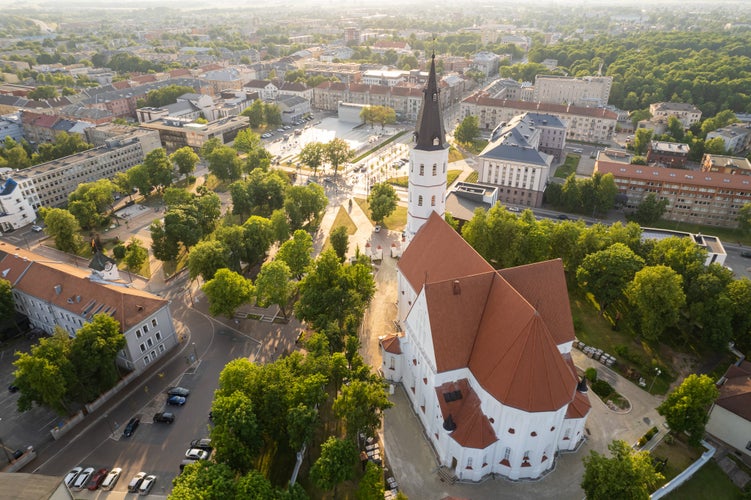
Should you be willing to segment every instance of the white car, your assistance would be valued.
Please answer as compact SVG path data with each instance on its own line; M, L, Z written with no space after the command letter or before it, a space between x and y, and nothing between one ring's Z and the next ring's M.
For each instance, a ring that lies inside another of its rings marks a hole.
M110 490L114 487L120 476L122 472L122 468L113 468L108 474L105 478L100 487L105 490Z
M82 471L76 478L71 489L80 491L85 487L91 475L94 471L94 467L88 467Z
M132 493L138 492L138 489L146 476L146 472L139 472L133 477L128 485L128 491Z
M193 460L204 460L208 459L209 455L208 451L197 448L192 448L187 450L185 454L185 458Z
M155 475L147 475L143 480L140 485L139 490L139 495L148 495L150 492L157 478Z
M68 474L65 477L64 481L66 485L66 486L71 487L73 483L80 473L82 472L83 468L82 469L81 465L70 470Z

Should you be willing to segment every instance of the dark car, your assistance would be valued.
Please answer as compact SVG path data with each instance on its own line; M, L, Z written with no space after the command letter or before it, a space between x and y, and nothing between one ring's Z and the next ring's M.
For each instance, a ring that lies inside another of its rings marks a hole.
M153 420L154 423L166 423L170 424L174 422L174 414L169 412L159 412L154 415Z
M100 487L100 486L104 480L108 473L108 469L104 468L101 468L95 472L91 477L87 485L88 489L93 491Z
M181 406L185 404L186 400L186 398L181 396L173 395L174 396L170 396L167 400L167 405L177 406Z
M138 417L134 417L130 419L123 432L123 437L128 437L132 436L135 431L140 423L140 419Z
M211 438L204 438L200 439L196 439L190 442L190 448L195 448L204 450L209 452L213 451L211 444Z
M740 256L746 258L751 258L751 250L744 250L740 252Z
M8 386L8 391L13 394L19 391L19 387L13 384L12 384Z
M190 393L190 390L182 387L177 386L179 387L173 387L168 390L167 393L170 396L180 396L184 398L188 397Z
M557 217L557 219L562 220L567 220L571 219L565 214L559 214Z

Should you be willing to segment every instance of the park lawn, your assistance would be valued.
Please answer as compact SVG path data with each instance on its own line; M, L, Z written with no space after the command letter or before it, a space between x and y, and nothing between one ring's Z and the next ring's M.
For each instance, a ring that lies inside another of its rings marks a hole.
M351 236L356 233L357 229L356 225L349 215L346 209L342 206L340 206L334 221L331 227L332 230L340 226L344 226L347 230L347 234ZM327 249L331 248L330 238L328 235L322 248L322 252L326 251Z
M701 447L695 449L682 440L674 438L672 444L667 444L665 438L651 452L652 457L656 459L667 459L668 461L662 472L666 479L659 485L661 486L674 478L681 472L698 459L705 449ZM663 427L659 432L667 432Z
M172 276L176 274L180 271L187 266L188 256L188 252L182 247L176 260L172 261L163 262L163 271L165 279Z
M464 156L457 148L452 145L449 149L449 163L461 160L465 157Z
M407 208L398 205L393 213L384 219L383 223L383 227L390 230L401 231L406 226L407 216ZM369 204L366 198L353 198L367 216L371 223L375 224L370 214Z
M476 171L474 171L469 174L465 180L465 182L471 183L475 183L477 182L479 178L479 173Z
M581 157L580 155L571 154L567 154L564 164L558 167L555 172L554 177L566 179L571 173L575 173L577 169L579 161Z
M616 357L617 362L612 368L622 375L626 374L628 368L632 368L638 372L651 383L650 370L654 363L672 368L671 358L662 350L654 350L649 345L638 340L625 329L625 322L621 322L622 328L613 331L610 321L600 315L598 310L593 304L590 297L576 291L570 293L570 301L575 331L577 339L587 344L601 349L607 353ZM663 370L662 374L655 379L651 393L656 394L665 394L676 375ZM623 346L627 349L630 359L625 359L618 351L623 352Z
M727 475L723 472L714 460L710 460L685 483L664 498L674 500L696 500L712 498L734 500L744 498L740 489L734 485Z

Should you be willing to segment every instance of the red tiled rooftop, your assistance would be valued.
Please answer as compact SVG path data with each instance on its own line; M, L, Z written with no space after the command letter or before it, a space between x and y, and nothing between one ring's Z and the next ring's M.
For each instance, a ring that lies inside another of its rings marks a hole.
M384 350L385 351L394 354L402 354L400 343L400 339L398 335L395 334L391 334L382 339L381 338L380 343Z
M456 429L449 436L462 446L469 448L482 449L486 448L498 440L488 419L482 410L479 397L472 389L467 379L462 379L455 382L447 382L435 388L444 421L450 416L456 425ZM447 403L443 394L460 390L462 398Z
M719 406L733 413L746 420L751 421L751 362L745 361L739 366L732 365L725 374L726 380L719 388L720 394L715 403Z

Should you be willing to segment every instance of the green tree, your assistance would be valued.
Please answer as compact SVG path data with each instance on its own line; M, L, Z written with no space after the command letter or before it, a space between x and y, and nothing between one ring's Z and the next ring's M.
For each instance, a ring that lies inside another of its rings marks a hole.
M58 208L51 208L41 207L40 214L44 221L47 234L55 238L55 246L60 250L69 253L75 253L80 246L79 225L74 216L66 210Z
M244 129L239 131L233 143L234 149L242 153L248 153L262 146L260 136L249 129Z
M19 388L20 396L17 402L18 411L22 412L30 410L36 404L46 406L60 415L68 415L70 402L68 395L69 388L74 382L74 368L70 360L70 350L71 340L67 332L58 328L51 337L41 338L37 344L32 346L30 353L16 352L16 359L13 363L15 368L14 375L14 383Z
M668 200L664 199L658 200L654 193L648 193L640 203L636 210L631 217L633 220L643 226L647 226L658 221L666 211L668 204Z
M653 132L649 129L641 128L636 130L633 143L634 147L635 154L642 156L646 154L648 148L651 141Z
M394 188L391 184L384 182L373 185L367 198L370 208L372 218L377 224L382 224L384 219L392 214L397 208L398 197Z
M68 210L75 218L81 228L86 229L90 229L102 224L106 220L98 212L94 203L90 201L76 200L68 203Z
M143 165L148 173L150 184L154 187L159 187L163 189L171 185L173 178L173 166L168 157L164 148L158 148L148 153L144 160Z
M230 147L221 145L215 148L208 156L208 170L221 181L233 181L239 179L242 171L242 163L235 150Z
M255 168L249 175L244 184L247 194L247 202L251 206L251 214L269 217L273 211L284 207L285 193L290 183L288 177L280 170L266 171L260 168Z
M263 443L261 432L257 421L253 404L247 395L238 390L229 395L217 395L212 405L212 413L213 427L211 431L212 444L215 449L217 462L228 464L233 470L243 474L251 470Z
M41 100L52 99L58 97L56 86L42 85L29 92L27 96L29 99L36 100Z
M751 203L745 203L738 211L738 227L743 233L748 234L751 230Z
M678 433L687 432L689 436L689 442L696 447L704 435L705 427L709 417L708 410L718 396L719 392L713 380L707 375L690 374L681 384L668 395L666 399L657 409L659 414L665 417L671 431Z
M278 105L274 104L264 103L264 119L267 124L271 127L278 127L283 124L281 110Z
M301 279L307 268L312 262L313 245L311 235L304 230L298 229L294 233L292 238L281 245L276 255L276 259L280 260L286 263L294 277Z
M189 205L181 205L170 209L165 213L164 220L164 230L169 241L182 243L185 248L188 249L196 244L200 239L202 235L198 218L198 213L195 206Z
M151 249L155 258L163 262L172 261L179 255L179 241L172 239L165 230L164 224L161 221L157 220L150 225L150 233L152 242Z
M249 126L254 129L259 128L263 124L264 120L264 109L263 102L259 99L253 102L250 107L246 108L241 114L243 116L247 116L249 120Z
M287 215L285 210L282 208L273 211L270 218L272 230L272 235L273 241L280 243L284 242L290 237L290 227Z
M344 262L349 245L349 236L347 233L347 228L344 226L338 226L332 230L329 237L331 245L340 261Z
M314 175L317 175L317 171L323 163L325 159L325 144L318 142L310 142L302 148L298 156L301 163L313 170Z
M317 226L318 221L326 207L328 200L323 189L320 185L314 183L306 186L291 186L286 190L284 206L289 218L291 228L295 230L299 229L307 224L310 226Z
M635 274L644 267L645 261L628 247L621 243L615 243L606 249L587 255L578 269L576 275L579 285L589 292L593 294L599 305L601 314L604 314L607 307L616 300L621 297L626 287L633 279Z
M5 322L14 321L15 315L15 308L11 282L0 277L0 322L5 323Z
M175 165L179 173L179 174L187 176L193 173L197 164L200 160L200 157L194 152L192 148L188 146L181 147L169 156L170 161Z
M251 282L242 276L228 269L219 269L215 274L213 279L206 282L202 288L209 300L209 311L212 316L217 316L223 314L229 318L233 317L236 310L242 305L250 302L255 292L254 288Z
M262 307L266 307L270 304L278 305L281 312L285 319L287 318L287 307L295 291L295 287L291 280L291 273L286 263L280 260L274 260L263 264L259 273L256 279L256 294L258 303Z
M357 450L353 442L349 440L339 440L332 436L327 439L321 446L321 454L312 467L310 471L310 475L311 479L316 486L327 491L333 489L333 495L336 499L336 489L339 483L352 478L354 471L354 466L358 458Z
M108 179L100 179L93 182L79 184L77 188L68 196L68 203L76 201L91 202L94 206L95 211L100 214L104 213L107 209L111 208L114 202L114 193L117 188L113 182Z
M356 443L359 433L368 436L374 436L380 426L383 411L393 406L389 400L383 382L379 379L370 381L354 380L343 387L333 404L334 413L345 422L348 437Z
M162 88L152 90L147 93L145 99L144 106L153 107L161 107L170 104L174 104L177 100L177 98L187 93L195 93L195 89L188 86L170 85Z
M308 445L312 441L316 424L318 421L318 411L301 403L296 406L291 407L287 416L287 430L289 437L289 445L292 450L297 450L301 449L303 445Z
M149 194L154 187L147 168L144 164L139 164L127 170L127 173L129 184L135 188L137 188L140 194L145 196Z
M686 298L682 286L682 277L669 267L658 265L645 267L636 273L633 280L626 289L626 295L638 317L642 336L646 339L652 341L658 341L664 330L676 324L679 318L679 311L685 304Z
M625 441L616 440L607 445L613 457L609 458L595 451L590 451L590 454L583 459L585 470L581 486L587 498L594 500L604 500L614 498L627 498L635 500L647 500L652 492L663 479L663 475L655 471L651 457L648 451L635 451Z
M124 259L124 260L129 272L138 272L147 261L148 259L148 250L145 248L140 240L134 236L129 241Z
M208 460L199 460L185 466L182 472L174 478L172 490L169 495L170 500L194 500L198 498L213 499L229 499L236 498L236 491L242 483L242 479L236 482L236 473L226 464ZM240 498L253 498L247 496L243 496Z
M243 476L237 480L237 499L260 500L273 500L282 499L281 495L261 472L251 469Z
M380 500L384 498L384 490L383 471L381 467L374 462L368 461L366 466L366 470L364 475L359 482L356 494L357 500Z
M119 378L119 374L115 364L118 353L126 344L119 322L108 314L95 314L91 321L84 324L77 332L70 345L70 361L74 368L76 383L70 388L74 391L76 400L83 403L88 403L94 400L102 393L113 387Z
M211 137L210 139L206 140L199 150L199 156L207 161L209 157L218 147L224 146L221 140L219 137Z
M189 271L190 280L194 280L200 275L204 281L211 280L219 269L229 267L229 251L222 241L216 240L206 240L198 243L192 248L188 258L187 266Z
M263 259L271 246L273 239L271 224L270 220L259 216L250 216L243 225L245 236L245 254L243 260L248 263L254 264Z
M335 178L337 175L338 169L340 165L349 161L354 155L354 151L349 146L347 142L339 138L334 138L325 145L324 152L325 159L331 164Z
M456 128L454 132L454 135L457 141L464 144L470 144L479 138L480 134L479 123L479 119L473 115L467 115Z

